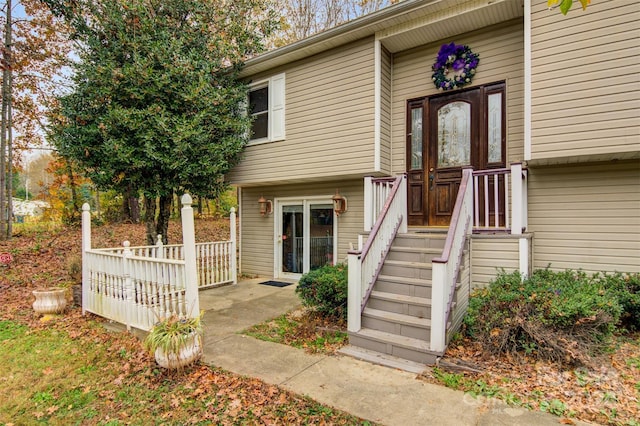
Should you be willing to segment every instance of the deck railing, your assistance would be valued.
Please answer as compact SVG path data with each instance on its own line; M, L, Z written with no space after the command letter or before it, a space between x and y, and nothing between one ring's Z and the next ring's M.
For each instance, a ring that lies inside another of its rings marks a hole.
M88 204L83 205L83 312L87 311L133 327L148 330L159 320L173 315L182 316L199 316L198 290L224 284L237 282L235 208L230 213L230 240L221 242L195 243L191 197L183 198L182 218L183 232L183 245L163 245L160 238L156 246L130 247L126 240L121 248L91 249L90 213Z
M390 193L395 185L396 178L392 177L375 178L368 176L364 178L364 200L365 210L364 229L367 233L372 229L383 209Z
M358 331L361 327L361 314L370 293L382 267L385 258L394 239L398 232L407 232L406 176L402 175L394 179L380 212L375 214L376 221L366 242L361 250L349 250L348 255L348 331ZM365 181L365 188L372 183ZM385 182L384 188L389 187Z
M504 231L514 234L521 234L526 227L526 186L527 171L523 169L521 163L513 163L510 168L491 169L473 172L473 195L474 211L473 228L474 232L485 232Z

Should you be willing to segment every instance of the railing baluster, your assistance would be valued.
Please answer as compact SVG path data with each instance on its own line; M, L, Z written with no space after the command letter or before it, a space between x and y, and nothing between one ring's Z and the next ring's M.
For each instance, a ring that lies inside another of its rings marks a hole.
M498 197L499 189L499 175L495 173L494 178L494 228L498 228L499 226L499 195Z

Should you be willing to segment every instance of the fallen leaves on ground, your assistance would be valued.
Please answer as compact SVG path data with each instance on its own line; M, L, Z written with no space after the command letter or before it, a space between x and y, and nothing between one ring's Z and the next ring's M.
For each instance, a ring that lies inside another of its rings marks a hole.
M444 378L431 368L422 377L425 381L441 384L446 380L459 382L461 390L482 394L483 388L489 391L491 396L513 404L550 412L557 415L565 416L565 424L572 424L569 417L601 424L622 425L636 425L640 416L640 334L617 337L616 350L607 355L602 356L599 369L590 369L583 367L567 370L556 364L529 356L507 354L501 357L485 356L479 343L466 339L450 345L443 359L453 364L462 364L482 371L478 374L470 371L449 373L463 378L450 376Z
M43 330L57 330L80 344L104 345L110 349L101 367L101 379L95 383L86 383L77 390L82 394L94 393L99 397L93 407L98 413L87 423L98 423L113 420L129 423L136 416L149 416L183 424L208 422L212 424L348 424L361 423L359 419L253 378L240 377L228 372L202 364L197 364L178 373L169 372L159 369L150 355L144 350L140 341L131 334L110 332L99 324L104 320L91 314L83 315L78 307L72 307L63 315L54 315L45 322L31 308L34 298L31 294L32 289L62 285L79 284L75 268L68 262L80 256L80 228L58 228L40 232L24 232L9 241L0 241L0 252L10 252L13 258L10 265L0 267L0 320L11 320L28 326L31 334ZM145 244L144 225L118 225L94 228L92 233L93 247L109 247L120 246L122 241L129 240L132 246ZM228 240L228 220L196 220L196 241ZM72 404L61 407L55 402L28 412L36 419L56 418L64 410L73 410ZM124 406L118 389L144 389L152 392L133 396L136 406L130 407ZM177 243L181 239L179 223L171 222L169 243ZM41 371L43 375L54 376L56 372L48 367Z

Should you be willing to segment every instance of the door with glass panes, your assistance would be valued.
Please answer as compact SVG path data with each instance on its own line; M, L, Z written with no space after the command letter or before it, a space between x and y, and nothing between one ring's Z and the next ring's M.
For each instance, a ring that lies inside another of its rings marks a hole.
M407 166L409 226L449 226L462 176L462 169L470 167L477 171L505 167L505 113L504 82L413 100L407 102ZM479 191L488 193L491 199L495 194L492 181L487 188L481 187ZM499 207L499 217L504 218L504 203ZM494 218L493 201L490 213ZM499 191L503 191L503 186L499 183ZM501 195L498 200L505 200Z
M282 277L298 278L302 274L328 264L333 264L335 256L336 244L335 220L332 199L317 198L319 199L287 200L278 201L278 220L276 225L277 251L275 271L277 276Z

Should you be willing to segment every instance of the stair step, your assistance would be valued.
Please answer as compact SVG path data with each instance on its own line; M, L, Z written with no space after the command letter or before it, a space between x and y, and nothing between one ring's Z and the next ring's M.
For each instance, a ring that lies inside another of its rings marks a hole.
M431 300L427 298L398 294L373 290L369 298L367 306L370 308L388 312L403 314L420 318L429 318L431 315Z
M424 336L423 332L430 328L430 318L422 318L409 315L386 311L365 307L362 313L363 320L370 319L380 322L384 322L393 326L408 327L418 330L420 336L407 336L412 337L420 338ZM404 335L402 332L396 332L393 330L383 330L385 329L379 331L385 331L397 334Z
M374 286L374 291L379 291L417 297L427 298L431 297L431 279L419 279L380 274Z
M442 248L434 248L412 247L392 245L386 259L388 260L386 261L393 260L426 263L431 263L434 258L441 256L442 252Z
M443 248L446 238L446 233L440 233L429 232L425 233L410 233L398 234L393 242L398 246L424 248Z
M380 272L385 275L390 275L402 277L424 279L431 279L432 269L432 265L431 263L396 260L392 260L386 259Z
M338 350L340 354L375 364L405 371L416 374L422 374L426 368L426 364L412 361L387 354L351 345L348 345Z
M405 295L400 294L377 291L373 290L369 298L374 298L388 301L392 301L400 303L406 303L421 306L431 306L431 299L427 298Z
M413 338L377 330L366 328L362 328L359 332L349 334L350 344L357 347L400 358L424 364L434 364L436 359L443 354L431 351L430 352L428 340Z

